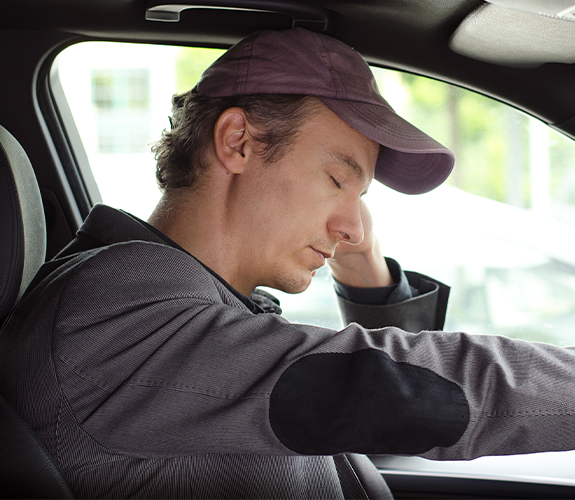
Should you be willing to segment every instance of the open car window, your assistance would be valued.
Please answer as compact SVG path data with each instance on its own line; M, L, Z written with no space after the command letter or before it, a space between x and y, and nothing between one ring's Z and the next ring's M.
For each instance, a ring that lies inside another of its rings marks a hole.
M508 336L563 345L575 344L575 192L575 144L538 121L503 104L465 90L425 78L389 70L373 68L381 91L397 112L453 150L457 158L454 173L446 183L429 194L414 196L399 194L374 181L365 198L374 216L376 229L385 254L397 259L404 269L428 274L452 286L445 329ZM67 48L56 60L52 75L54 88L63 88L63 94L54 93L61 109L69 109L73 118L64 125L78 130L97 188L91 193L92 197L146 220L161 196L155 182L155 163L149 147L169 124L171 95L190 89L222 50L98 42L87 42ZM505 457L479 459L473 464L436 464L422 459L378 458L376 462L385 471L421 472L506 477L524 480L545 475L547 481L571 484L575 479L572 464L575 460L575 452L516 457L516 467ZM285 316L293 321L338 328L342 327L328 270L326 266L318 272L307 292L293 296L273 291L280 299Z

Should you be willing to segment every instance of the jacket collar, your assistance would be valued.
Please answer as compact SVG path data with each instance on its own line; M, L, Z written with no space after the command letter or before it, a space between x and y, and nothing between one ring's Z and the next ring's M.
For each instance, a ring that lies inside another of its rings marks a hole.
M92 209L84 223L78 231L78 237L86 236L99 242L103 245L110 245L123 242L138 240L168 245L186 253L196 260L211 274L217 279L246 306L249 310L255 314L266 312L281 314L281 310L278 299L272 295L262 290L256 289L249 298L240 293L216 273L175 242L151 225L128 213L102 204L97 204ZM71 251L74 245L71 244L69 248Z

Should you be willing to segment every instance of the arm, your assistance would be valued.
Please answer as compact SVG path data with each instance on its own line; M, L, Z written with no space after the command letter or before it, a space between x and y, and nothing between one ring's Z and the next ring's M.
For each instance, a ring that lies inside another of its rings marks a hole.
M55 283L58 307L53 320L51 356L61 392L83 430L112 451L153 458L205 453L292 455L335 454L344 452L404 454L418 454L437 459L469 459L483 455L575 449L575 354L574 350L492 336L475 336L459 333L423 332L415 336L393 327L369 331L354 323L341 331L291 323L275 314L252 314L185 253L159 245L134 242L111 247L80 263Z

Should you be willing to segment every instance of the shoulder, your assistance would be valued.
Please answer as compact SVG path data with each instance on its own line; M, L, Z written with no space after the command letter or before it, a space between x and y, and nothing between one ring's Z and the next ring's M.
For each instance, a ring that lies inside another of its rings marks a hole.
M80 308L86 311L109 306L120 302L124 304L134 300L144 303L161 301L179 297L191 297L208 302L221 302L221 296L212 276L201 263L185 252L160 243L141 241L128 241L80 252L46 264L45 277L38 285L36 292L49 292L59 297L59 311Z
M182 251L164 244L153 242L137 240L117 243L87 252L80 256L76 272L80 275L89 275L92 280L112 281L116 283L124 282L137 285L141 288L151 287L156 293L160 291L162 284L172 286L182 286L188 289L213 288L213 279L208 271L197 259Z

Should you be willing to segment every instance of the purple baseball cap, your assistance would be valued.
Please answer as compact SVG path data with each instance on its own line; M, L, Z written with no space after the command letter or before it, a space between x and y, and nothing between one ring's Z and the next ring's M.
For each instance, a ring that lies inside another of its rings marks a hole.
M210 97L256 94L300 94L316 96L330 109L353 128L381 145L375 171L375 178L392 189L408 194L419 194L430 191L444 182L453 169L455 158L451 151L396 114L379 93L374 77L368 65L358 52L339 40L300 28L278 31L260 31L249 36L232 47L206 70L194 89L197 93Z

